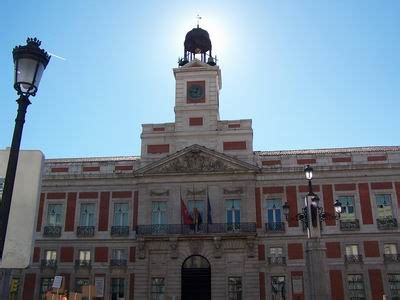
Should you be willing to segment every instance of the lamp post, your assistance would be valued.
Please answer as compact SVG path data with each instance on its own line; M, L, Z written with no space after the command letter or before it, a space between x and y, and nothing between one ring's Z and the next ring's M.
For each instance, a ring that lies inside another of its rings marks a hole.
M308 193L305 197L304 202L305 204L300 213L295 214L295 218L303 223L303 228L307 228L308 239L306 245L306 263L308 278L309 299L315 300L328 298L327 291L327 276L325 259L326 255L326 249L324 243L321 242L321 226L322 222L328 219L339 219L342 208L341 204L337 199L333 204L335 211L335 215L325 212L322 207L319 206L319 197L314 193L312 188L313 168L308 164L303 171L308 182ZM290 209L290 205L286 202L283 206L283 210L287 220Z
M9 157L3 191L2 199L0 205L0 257L3 257L3 253L7 230L8 221L11 205L13 191L19 154L21 140L27 107L31 104L28 97L36 95L42 75L51 57L44 50L39 48L41 42L35 38L28 38L26 46L18 46L13 49L13 57L15 68L14 87L20 97L17 101L18 105L18 109ZM6 270L3 284L8 284L6 277L10 274ZM8 299L8 293L3 295L3 299Z

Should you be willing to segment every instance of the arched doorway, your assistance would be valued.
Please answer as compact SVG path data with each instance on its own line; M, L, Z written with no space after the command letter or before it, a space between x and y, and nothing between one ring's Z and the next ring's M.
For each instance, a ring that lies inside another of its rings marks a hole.
M211 270L210 265L207 259L198 255L194 255L189 257L184 261L182 265L181 276L181 284L182 300L211 300Z

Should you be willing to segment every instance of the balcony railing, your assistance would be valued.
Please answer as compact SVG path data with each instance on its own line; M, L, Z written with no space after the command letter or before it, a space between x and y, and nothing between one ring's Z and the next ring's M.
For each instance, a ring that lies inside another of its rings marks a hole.
M268 264L271 265L286 265L286 257L280 256L271 256L267 258Z
M363 262L363 258L362 255L345 255L345 262L349 264L360 264Z
M48 268L49 269L56 269L57 267L57 260L52 260L45 259L41 260L41 268L44 269Z
M203 234L228 233L238 234L251 233L256 233L256 223L215 223L213 224L184 225L180 224L164 224L142 225L138 225L136 231L138 235L157 235L180 234L184 235Z
M78 268L86 269L84 268L88 269L91 269L92 265L91 267L91 260L81 260L77 259L79 260L75 260L75 269L80 269Z
M270 223L265 223L265 228L266 232L270 233L279 232L285 232L285 223L283 222L268 222Z
M78 226L77 229L77 236L80 237L93 237L95 233L95 226Z
M378 217L377 222L378 229L382 230L395 229L398 227L397 219L395 218L379 218Z
M384 254L383 256L385 264L386 263L399 263L400 261L400 254Z
M126 267L127 265L127 259L111 259L110 262L110 266L113 267Z
M111 236L129 236L129 226L112 226L111 229Z
M62 227L57 225L46 225L45 227L44 225L44 230L43 235L46 237L60 237L61 235Z
M340 220L340 230L343 231L356 231L360 230L360 226L359 221L358 219L354 219L352 220Z

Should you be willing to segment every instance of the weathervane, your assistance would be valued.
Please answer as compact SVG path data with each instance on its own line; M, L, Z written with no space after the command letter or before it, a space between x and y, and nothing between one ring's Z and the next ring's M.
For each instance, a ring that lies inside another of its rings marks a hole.
M196 17L197 19L197 28L199 28L199 23L202 18L198 13Z

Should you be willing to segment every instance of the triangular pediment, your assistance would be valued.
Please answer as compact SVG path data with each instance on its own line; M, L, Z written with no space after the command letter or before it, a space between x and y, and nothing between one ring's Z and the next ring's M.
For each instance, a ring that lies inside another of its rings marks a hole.
M259 170L258 167L229 156L207 148L196 144L176 152L176 153L152 163L136 171L136 173L145 175L148 174L188 174L211 173L253 173Z

